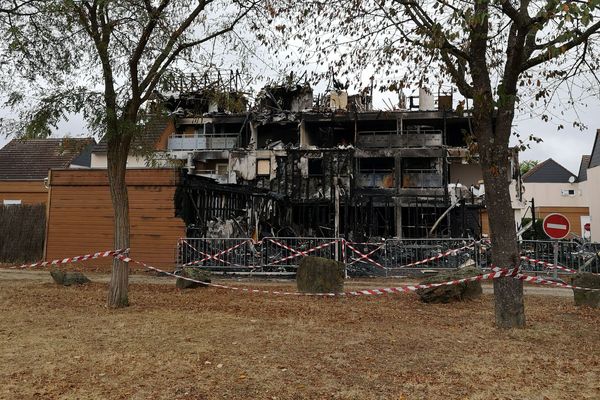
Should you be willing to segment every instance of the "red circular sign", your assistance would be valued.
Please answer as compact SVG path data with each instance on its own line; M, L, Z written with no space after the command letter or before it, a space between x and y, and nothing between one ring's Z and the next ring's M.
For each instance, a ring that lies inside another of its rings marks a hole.
M585 225L584 223L584 230L588 232L591 230L591 225L590 223L586 223Z
M544 231L550 238L555 239L563 239L569 234L570 230L570 225L569 221L566 217L561 214L554 213L546 216L543 222L543 227Z

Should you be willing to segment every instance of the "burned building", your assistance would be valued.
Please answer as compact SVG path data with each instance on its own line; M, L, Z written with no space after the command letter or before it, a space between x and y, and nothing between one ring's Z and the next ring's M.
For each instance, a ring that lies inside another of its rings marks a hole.
M370 91L350 97L342 89L314 99L311 86L291 84L263 88L253 109L225 110L206 106L210 101L202 100L202 108L197 108L187 94L182 102L170 100L169 106L176 115L176 132L169 137L168 154L186 162L186 175L177 197L177 208L190 229L189 236L204 236L213 221L234 221L241 236L283 235L335 237L342 236L354 240L363 240L373 237L479 237L482 233L484 201L481 170L475 154L470 154L468 145L472 136L468 115L451 110L452 98L439 96L436 106L433 95L423 92L416 108L387 111L372 109ZM515 197L520 197L518 169L515 155L515 175L507 178L513 180Z

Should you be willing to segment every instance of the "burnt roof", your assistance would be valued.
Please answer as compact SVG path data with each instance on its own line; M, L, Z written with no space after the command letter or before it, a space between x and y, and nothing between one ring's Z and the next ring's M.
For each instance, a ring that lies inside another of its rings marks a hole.
M95 142L92 138L53 138L51 139L33 139L29 140L13 139L4 148L0 149L0 179L7 180L39 180L47 177L49 168L67 168L73 164L86 167L90 167L90 151Z
M154 147L171 121L169 118L152 118L145 126L142 134L134 137L131 148L133 149L138 148L150 149ZM93 152L107 152L107 138L105 135L95 147L94 145Z
M571 172L551 158L550 158L532 168L522 176L523 182L528 183L526 182L533 183L535 182L540 183L569 183L569 178L576 175Z
M593 168L600 165L600 129L598 129L596 133L596 136L593 147L588 168Z
M580 166L579 168L578 179L579 183L587 180L587 170L589 166L591 157L591 155L582 155Z

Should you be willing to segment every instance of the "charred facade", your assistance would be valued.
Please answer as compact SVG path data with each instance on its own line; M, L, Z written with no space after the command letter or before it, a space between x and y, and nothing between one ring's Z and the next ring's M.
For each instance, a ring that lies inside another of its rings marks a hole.
M481 211L484 207L482 175L477 156L470 151L472 134L468 115L451 110L451 99L441 98L435 107L386 111L372 111L370 92L348 97L346 92L337 90L315 99L309 85L284 85L264 88L254 108L243 112L224 112L218 109L200 113L189 103L192 96L185 96L185 103L170 102L173 110L186 106L177 117L177 132L168 140L172 156L188 161L176 206L190 228L189 236L207 236L214 221L235 221L237 236L277 235L343 237L355 240L366 240L372 237L479 237L482 232ZM515 186L516 196L520 196L518 167L513 176L507 177ZM428 98L419 102L436 104ZM203 99L203 107L211 102Z

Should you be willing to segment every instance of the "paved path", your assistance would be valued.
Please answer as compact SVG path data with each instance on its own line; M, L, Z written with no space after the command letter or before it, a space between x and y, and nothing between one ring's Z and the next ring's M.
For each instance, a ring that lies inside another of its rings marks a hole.
M0 268L0 281L27 281L45 283L51 283L52 280L48 271L22 269L24 270ZM389 287L415 283L414 281L402 280L383 280L379 279L374 281L364 280L350 280L346 285L346 289L362 289L382 287ZM525 285L524 291L526 295L538 295L564 297L573 297L572 290L552 287ZM221 280L213 280L217 283L223 283L231 285L239 285L250 286L254 285L262 287L269 286L280 286L284 283L288 283L288 280L270 280L270 281L246 279L236 280L229 279ZM135 284L172 284L174 278L137 274L132 274L130 277L130 283ZM85 273L94 282L108 283L111 275L100 273ZM493 294L493 288L491 283L485 282L483 285L483 291L487 294Z

